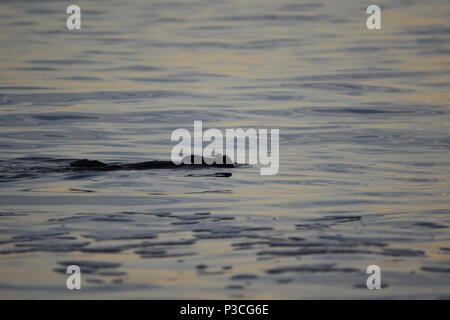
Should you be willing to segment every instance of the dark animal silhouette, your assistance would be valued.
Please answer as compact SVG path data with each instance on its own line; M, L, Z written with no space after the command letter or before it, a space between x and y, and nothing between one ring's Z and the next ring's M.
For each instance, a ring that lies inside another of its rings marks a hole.
M231 159L225 155L218 155L213 159L200 156L192 155L183 158L181 163L177 165L171 161L163 161L157 160L144 162L125 164L114 164L116 163L109 164L96 160L91 160L85 159L73 161L70 165L70 169L75 170L98 170L102 171L123 170L139 170L162 169L191 168L204 168L208 167L223 168L234 168L235 165ZM194 162L200 162L197 164Z

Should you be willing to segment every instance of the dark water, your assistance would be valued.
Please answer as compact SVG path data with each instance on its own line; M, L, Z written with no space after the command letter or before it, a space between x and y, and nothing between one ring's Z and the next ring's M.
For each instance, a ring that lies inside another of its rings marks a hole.
M450 298L449 172L450 6L449 1L381 1L383 30L370 31L365 28L366 5L358 1L224 1L82 1L82 30L69 32L65 27L67 3L52 1L0 2L0 222L0 298ZM172 130L179 128L193 129L193 120L202 120L205 128L280 128L280 171L276 176L260 176L258 166L196 170L100 171L74 172L60 169L75 159L84 158L123 163L170 159ZM65 289L65 266L78 263L82 270L82 291L75 292ZM366 289L366 267L373 264L381 267L383 289L375 292Z

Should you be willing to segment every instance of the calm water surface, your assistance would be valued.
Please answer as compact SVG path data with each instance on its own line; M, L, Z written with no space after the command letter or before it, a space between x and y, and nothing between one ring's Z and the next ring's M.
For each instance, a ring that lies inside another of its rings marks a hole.
M50 1L0 2L0 298L369 298L450 298L450 205L449 199L450 157L450 22L449 1L380 1L383 31L368 31L365 26L367 4L357 1L235 1L133 1L121 3L114 1L82 1L82 30L69 32L65 27L67 2ZM280 128L280 172L273 176L260 176L258 165L231 169L74 172L61 170L73 160L85 158L114 162L169 160L172 146L169 138L175 128L193 129L193 120L202 120L205 128ZM82 291L75 292L65 289L65 266L74 263L82 267ZM366 289L366 267L373 264L381 266L383 289L375 292ZM215 173L232 173L231 177L215 177Z

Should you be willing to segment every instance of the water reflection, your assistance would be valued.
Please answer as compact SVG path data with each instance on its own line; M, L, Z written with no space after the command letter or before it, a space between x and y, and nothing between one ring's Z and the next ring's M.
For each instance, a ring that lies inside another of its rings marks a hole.
M383 30L367 31L364 4L353 0L335 2L285 1L134 1L130 3L87 1L82 4L82 31L68 31L65 27L65 4L51 1L0 3L0 148L0 220L1 298L66 297L64 265L77 261L87 272L82 297L211 298L239 298L372 297L365 287L365 268L373 263L381 266L386 287L376 297L448 297L449 291L449 97L449 1L381 1ZM132 162L169 159L171 150L170 135L175 128L191 128L194 120L201 120L206 128L280 128L280 173L275 176L259 176L259 168L250 166L226 170L66 172L54 170L69 160L86 158L109 162Z

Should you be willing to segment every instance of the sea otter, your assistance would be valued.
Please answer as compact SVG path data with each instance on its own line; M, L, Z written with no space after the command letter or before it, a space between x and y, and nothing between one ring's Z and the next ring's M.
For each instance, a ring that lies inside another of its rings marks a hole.
M70 165L70 169L75 170L99 170L103 171L120 170L138 170L161 169L174 169L182 167L195 168L203 167L228 168L234 168L235 166L234 162L226 155L218 155L213 159L195 155L184 157L181 163L177 165L171 161L163 161L157 160L144 162L125 164L109 164L96 160L91 160L85 159L73 161Z

